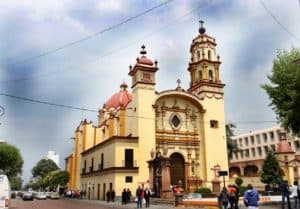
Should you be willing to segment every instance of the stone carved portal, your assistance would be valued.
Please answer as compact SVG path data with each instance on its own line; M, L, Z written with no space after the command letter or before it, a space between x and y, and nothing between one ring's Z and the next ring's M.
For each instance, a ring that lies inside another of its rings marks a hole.
M151 178L149 182L150 183L150 187L152 188L154 192L156 197L167 198L173 197L172 196L172 192L170 188L170 164L169 159L162 156L160 152L157 152L155 158L152 160L148 161L149 166L150 178Z

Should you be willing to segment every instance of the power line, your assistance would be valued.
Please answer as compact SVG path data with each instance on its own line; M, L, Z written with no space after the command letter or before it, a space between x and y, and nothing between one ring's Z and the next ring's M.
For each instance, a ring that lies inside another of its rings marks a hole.
M84 108L81 108L73 106L66 105L49 102L39 100L28 98L22 97L4 93L0 93L0 95L8 97L15 99L23 100L25 101L37 103L46 105L59 107L63 108L72 109L89 112L99 112L96 110ZM223 122L219 122L225 124L229 123L238 124L244 123L242 124L249 124L268 123L277 123L277 121L267 120L263 120L261 121L237 121ZM134 115L130 115L126 114L125 117L129 117L138 118L155 120L155 119L148 117L138 116ZM210 123L210 121L201 121L198 123Z
M9 64L9 65L13 65L18 63L22 63L37 59L43 57L48 56L46 55L52 54L75 45L93 38L106 32L110 31L123 25L127 23L152 11L168 4L174 0L166 0L166 1L155 6L142 12L128 18L116 24L110 26L102 30L96 32L78 40L71 42L54 49L46 51L40 54L21 60Z
M300 42L300 39L295 35L287 29L288 28L284 26L276 17L270 10L263 1L264 0L259 0L262 5L264 8L273 19L282 29L292 37L298 41Z
M183 18L189 15L196 10L202 7L202 5L199 5L186 13L183 15L169 22L161 27L157 30L151 32L147 34L140 39L133 41L127 44L120 47L118 47L107 52L102 54L102 55L97 57L97 59L87 63L85 64L89 64L95 62L104 57L110 56L111 55L122 50L127 48L136 43L162 30L164 30L173 25L170 23L176 22L182 18ZM62 70L65 72L66 71L77 69L78 68L67 67L69 68L65 69L53 71L52 72L35 75L31 76L23 77L23 78L0 81L0 83L18 82L22 81L26 81L47 76L61 72L62 72Z
M90 112L98 112L97 110L93 110L89 109L76 107L67 105L53 103L44 101L38 100L22 97L9 94L4 93L0 93L0 95L16 99L32 102L37 103L44 104L46 105L60 107L65 108L78 110Z

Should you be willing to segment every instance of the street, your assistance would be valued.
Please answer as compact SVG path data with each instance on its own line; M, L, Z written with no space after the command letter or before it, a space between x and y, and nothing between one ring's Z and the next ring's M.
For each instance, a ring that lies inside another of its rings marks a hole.
M136 208L136 204L135 203L131 203L127 205L121 205L120 202L111 203L107 203L103 201L90 201L71 199L49 200L40 200L28 201L24 201L20 199L14 199L11 203L11 209L104 209L113 208L117 209ZM168 208L172 209L179 208L186 208L182 206L176 207L170 205L163 204L159 205L151 205L151 202L150 204L150 208L155 209L164 209ZM264 206L259 206L259 209L277 209L281 208L280 205L262 205ZM243 206L242 205L241 209L245 209L247 207Z

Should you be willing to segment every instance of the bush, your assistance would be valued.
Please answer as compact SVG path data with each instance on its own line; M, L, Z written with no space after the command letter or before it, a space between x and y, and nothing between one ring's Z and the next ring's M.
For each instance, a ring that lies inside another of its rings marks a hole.
M248 188L244 186L240 186L239 189L239 191L240 195L244 195L244 193L247 189Z
M241 177L237 177L235 180L235 184L239 187L241 187L241 186L243 183L243 179Z
M212 193L210 189L205 187L201 187L203 188L199 188L195 190L195 193L208 194Z

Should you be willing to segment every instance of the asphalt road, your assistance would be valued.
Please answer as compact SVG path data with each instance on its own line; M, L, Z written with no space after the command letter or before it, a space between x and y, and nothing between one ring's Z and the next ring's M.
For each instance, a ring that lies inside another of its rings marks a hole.
M119 209L127 209L136 208L136 204L135 203L131 203L127 205L121 205L120 202L111 203L107 203L103 201L88 201L72 199L49 200L42 200L24 201L20 199L14 199L11 203L11 209L108 209L112 208ZM176 207L169 205L164 204L160 205L151 205L151 201L150 203L150 208L153 209L181 209L186 208L182 206ZM259 209L281 209L280 205L261 205L263 206L259 206ZM245 209L247 208L243 206L239 209Z

